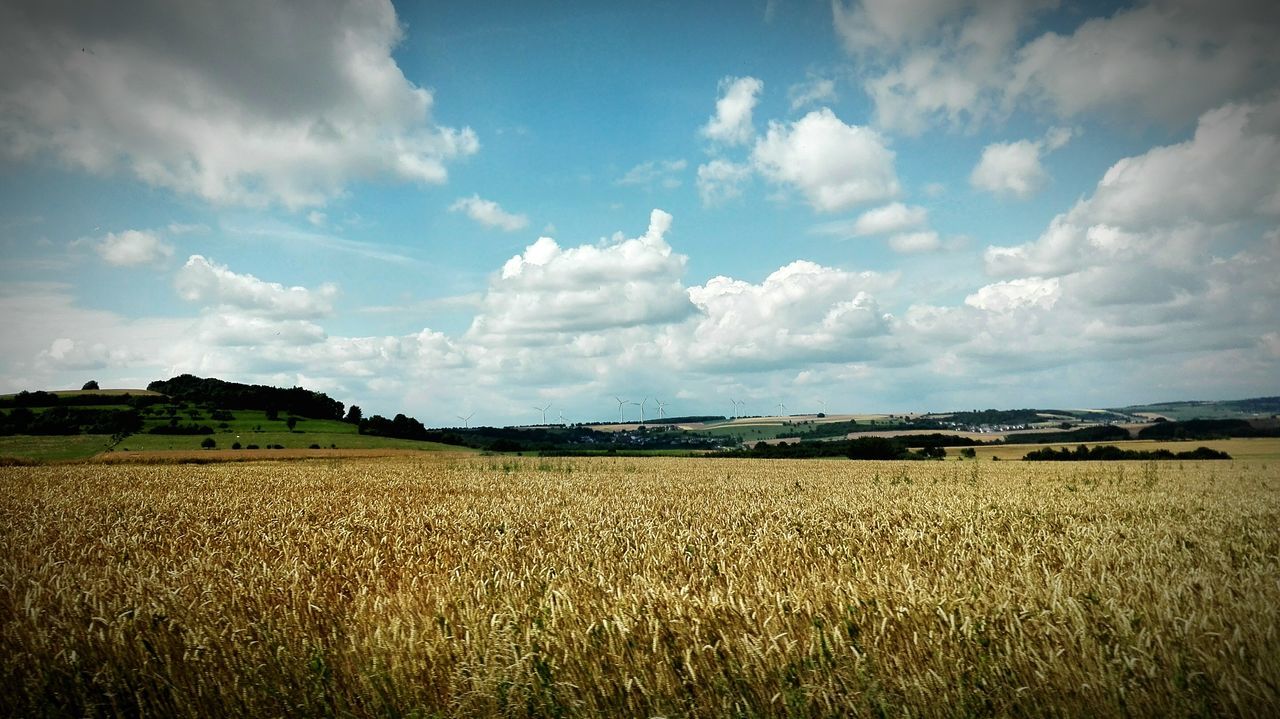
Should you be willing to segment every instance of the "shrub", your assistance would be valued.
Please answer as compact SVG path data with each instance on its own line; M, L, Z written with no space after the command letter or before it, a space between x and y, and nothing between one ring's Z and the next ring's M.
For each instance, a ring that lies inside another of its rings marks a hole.
M211 449L216 447L216 441L211 437L207 437L201 441L200 446L205 449Z

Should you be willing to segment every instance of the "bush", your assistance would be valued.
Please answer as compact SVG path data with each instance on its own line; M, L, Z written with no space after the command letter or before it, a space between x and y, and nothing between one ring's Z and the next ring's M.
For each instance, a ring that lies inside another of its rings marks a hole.
M211 437L207 437L201 441L200 446L205 449L211 449L216 447L216 441Z
M246 448L250 450L256 450L260 448L258 445L254 444L248 444Z
M309 449L321 449L320 445L314 443L309 446Z
M231 449L236 450L240 450L242 447L241 443L237 441L232 444Z
M963 458L976 458L976 450L971 447L965 447L960 450L960 456Z

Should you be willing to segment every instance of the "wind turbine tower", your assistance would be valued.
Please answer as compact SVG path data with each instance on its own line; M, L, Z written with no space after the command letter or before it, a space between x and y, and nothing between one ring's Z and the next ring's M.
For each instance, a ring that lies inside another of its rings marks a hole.
M786 406L781 400L778 404L779 412L779 417L786 417Z
M469 420L474 416L475 412L474 411L470 414L466 416L457 415L458 418L464 421L464 428L469 428Z
M628 403L628 401L616 396L615 397L618 403L619 415L619 422L620 424L625 422L624 415L624 405Z
M549 403L545 407L541 407L533 406L534 409L541 412L542 416L542 424L545 425L546 423L546 411L551 407L553 403Z
M665 417L665 403L660 400L655 399L658 409L658 415L660 419Z
M645 397L640 406L641 425L645 422L645 407L650 398Z

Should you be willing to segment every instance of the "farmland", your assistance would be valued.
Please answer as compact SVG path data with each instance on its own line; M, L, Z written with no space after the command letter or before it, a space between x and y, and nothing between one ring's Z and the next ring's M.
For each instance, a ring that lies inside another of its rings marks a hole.
M1280 706L1280 565L1280 483L1270 461L1099 463L766 461L656 458L553 459L426 453L405 457L180 466L76 465L0 468L0 714L65 715L774 716L865 714L929 716L1269 715Z

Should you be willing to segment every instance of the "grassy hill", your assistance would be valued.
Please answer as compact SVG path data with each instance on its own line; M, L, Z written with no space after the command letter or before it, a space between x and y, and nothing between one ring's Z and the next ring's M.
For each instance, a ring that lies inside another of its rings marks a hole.
M85 459L104 452L171 451L200 451L205 440L212 440L217 449L234 449L237 443L243 452L266 451L270 448L301 449L387 449L433 451L441 450L458 451L463 448L442 444L359 434L356 425L336 420L293 417L294 427L290 429L287 415L276 413L274 421L264 410L214 409L189 403L157 403L136 410L142 419L139 430L123 437L104 434L0 435L0 456L32 461L71 461ZM100 404L105 398L124 395L162 397L152 391L110 390L58 392L59 408L33 407L29 411L36 414L58 410L99 412L130 411L128 405ZM152 431L176 425L193 430L208 428L208 432L185 434L157 434ZM85 405L75 404L78 397L88 401ZM16 411L1 408L0 413Z

